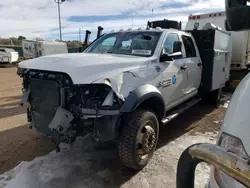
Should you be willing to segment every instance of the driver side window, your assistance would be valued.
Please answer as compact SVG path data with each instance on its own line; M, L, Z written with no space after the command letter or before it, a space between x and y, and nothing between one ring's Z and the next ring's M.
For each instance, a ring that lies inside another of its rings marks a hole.
M169 33L164 43L164 48L165 52L169 53L167 54L172 54L173 52L174 43L175 41L179 41L179 37L178 35L174 33L170 33L170 35Z

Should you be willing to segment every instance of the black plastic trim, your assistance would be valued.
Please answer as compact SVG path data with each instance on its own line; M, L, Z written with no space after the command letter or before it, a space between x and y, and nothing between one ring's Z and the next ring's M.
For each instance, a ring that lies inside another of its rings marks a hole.
M134 111L141 103L150 98L158 100L161 104L162 107L163 105L163 109L161 110L161 114L158 114L160 118L163 118L165 114L165 102L163 97L159 90L154 86L152 85L147 85L149 84L141 86L140 87L130 93L125 102L122 106L120 110L121 113L125 113ZM157 105L156 103L155 105Z

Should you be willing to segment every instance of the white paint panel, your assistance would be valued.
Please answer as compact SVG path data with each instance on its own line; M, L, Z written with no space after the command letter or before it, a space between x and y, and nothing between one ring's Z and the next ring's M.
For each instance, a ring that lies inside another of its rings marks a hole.
M218 53L220 54L216 54L214 58L214 66L213 71L212 86L212 90L218 89L224 86L225 85L226 79L225 72L223 72L223 70L225 66L225 53Z
M216 31L215 34L215 39L214 48L215 52L214 61L213 75L212 82L212 90L218 89L225 86L225 82L229 79L229 75L231 58L232 50L232 45L231 36L228 35L219 31Z

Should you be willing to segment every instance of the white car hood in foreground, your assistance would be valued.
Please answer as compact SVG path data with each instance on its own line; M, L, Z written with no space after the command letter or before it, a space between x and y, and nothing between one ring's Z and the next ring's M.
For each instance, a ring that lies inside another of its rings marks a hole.
M108 77L110 81L111 79L111 84L109 84L118 95L118 93L125 97L132 90L141 85L149 80L153 80L158 74L155 70L153 71L147 71L145 69L148 65L152 58L131 56L127 55L107 54L101 54L74 53L70 54L65 54L45 56L25 61L18 64L20 68L30 69L51 71L60 72L68 74L71 78L74 84L107 83L103 80Z
M232 98L228 108L221 128L221 132L224 132L234 136L240 139L242 142L245 148L248 155L250 156L250 74L248 74L241 82L235 91Z

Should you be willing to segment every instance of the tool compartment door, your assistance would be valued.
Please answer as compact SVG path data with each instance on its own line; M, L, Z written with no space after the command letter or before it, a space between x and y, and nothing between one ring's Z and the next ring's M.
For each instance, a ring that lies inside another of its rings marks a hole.
M203 30L195 30L191 31L194 37L199 50L202 61L202 89L206 92L208 92L224 87L229 78L230 65L232 56L232 39L231 35L227 32L222 30L214 29L207 29Z
M217 30L215 32L214 52L214 59L213 64L214 64L213 68L212 81L212 90L215 90L225 86L225 84L229 79L230 66L232 54L232 49L231 36Z

